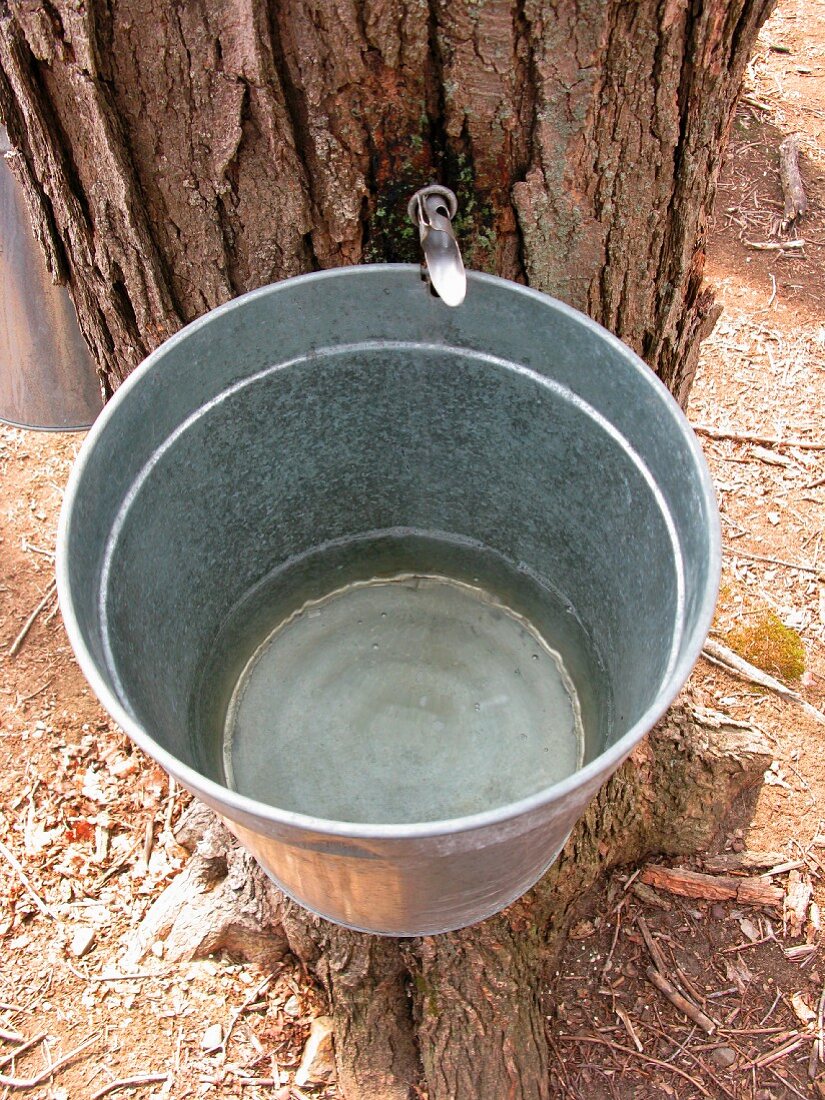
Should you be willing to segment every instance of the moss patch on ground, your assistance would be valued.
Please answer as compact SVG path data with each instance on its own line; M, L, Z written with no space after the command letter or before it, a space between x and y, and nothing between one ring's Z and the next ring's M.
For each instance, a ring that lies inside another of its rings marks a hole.
M805 670L806 662L804 645L798 633L783 623L773 611L764 611L747 623L734 627L727 635L726 641L729 647L757 667L770 674L789 680L798 680Z

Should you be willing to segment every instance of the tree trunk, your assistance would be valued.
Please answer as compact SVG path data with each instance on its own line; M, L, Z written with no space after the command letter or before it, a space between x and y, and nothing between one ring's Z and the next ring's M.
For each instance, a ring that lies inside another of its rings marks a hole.
M560 0L552 5L530 0L336 0L210 0L170 5L153 0L21 1L0 4L0 114L20 155L13 157L50 270L69 287L108 393L158 344L181 325L245 290L313 268L371 261L417 259L417 241L406 217L406 200L417 187L437 177L458 192L461 213L458 228L468 265L525 281L584 310L637 349L683 402L694 373L700 335L713 316L712 296L702 289L703 241L716 175L749 50L773 0Z
M526 282L586 311L638 351L684 404L694 375L700 339L716 317L712 296L702 285L704 235L718 169L749 51L773 0L483 0L201 0L172 4L149 0L4 0L0 5L0 116L18 153L10 162L24 188L35 230L54 278L67 284L108 395L159 342L206 310L258 285L322 266L419 259L416 235L405 214L414 189L436 178L456 190L461 207L456 226L467 265ZM325 985L335 1020L340 1082L345 1100L404 1100L422 1091L431 1100L543 1100L549 1093L541 981L571 903L605 867L658 850L689 851L707 842L726 803L765 768L765 749L733 726L702 726L686 704L672 714L599 794L546 879L504 913L472 929L422 940L395 941L349 933L311 917L279 895L214 821L199 820L201 839L181 881L152 913L142 934L196 942L200 950L241 949L264 963L291 949Z

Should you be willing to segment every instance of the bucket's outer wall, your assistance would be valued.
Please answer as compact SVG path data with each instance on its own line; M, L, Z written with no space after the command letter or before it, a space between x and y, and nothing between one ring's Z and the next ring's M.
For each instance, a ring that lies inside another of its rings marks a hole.
M79 329L76 314L66 288L52 284L40 249L34 237L22 190L6 161L5 154L14 155L4 128L0 126L0 335L0 420L24 428L71 431L88 428L102 409L102 398L94 364Z
M396 265L354 268L302 277L249 294L209 314L168 341L125 383L88 438L70 486L61 522L58 573L66 626L90 683L112 714L144 749L222 816L280 886L314 911L352 927L398 935L432 933L472 923L503 907L534 883L553 859L592 795L671 702L697 658L712 615L720 566L718 519L713 491L697 443L675 402L639 358L588 318L533 291L488 276L472 275L465 305L452 310L425 292L416 268ZM611 743L594 746L582 771L537 796L469 818L412 825L371 826L322 821L253 802L223 787L204 765L189 721L191 696L204 650L237 600L286 557L329 539L402 524L478 539L551 580L576 609L604 662L615 712Z

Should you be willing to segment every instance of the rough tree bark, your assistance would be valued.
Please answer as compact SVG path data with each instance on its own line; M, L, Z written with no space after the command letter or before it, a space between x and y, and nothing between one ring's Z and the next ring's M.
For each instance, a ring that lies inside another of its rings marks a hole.
M371 261L418 259L415 236L405 217L406 200L418 186L437 178L458 192L461 212L457 226L467 264L526 282L582 308L640 352L683 404L695 372L699 341L716 317L712 296L702 285L703 242L716 176L749 51L773 0L232 0L163 4L155 0L0 0L0 115L16 151L9 162L21 180L49 270L68 286L108 394L144 356L182 324L247 289L312 268ZM688 851L706 842L726 802L763 771L766 751L742 730L697 717L686 704L672 714L596 799L552 871L527 897L482 926L442 937L400 942L356 935L310 918L278 894L216 826L201 824L202 839L177 889L196 889L201 904L178 907L173 892L149 918L175 942L187 935L203 950L243 950L267 964L289 949L303 959L326 988L335 1020L340 1079L346 1100L405 1100L420 1088L432 1100L540 1099L549 1095L541 979L571 903L604 867L655 850Z

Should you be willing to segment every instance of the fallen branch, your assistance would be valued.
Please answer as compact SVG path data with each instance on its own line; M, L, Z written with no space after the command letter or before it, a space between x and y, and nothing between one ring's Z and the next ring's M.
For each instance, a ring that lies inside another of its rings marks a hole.
M781 242L758 242L745 239L744 243L750 248L761 251L784 252L790 250L798 250L804 248L806 243L804 239L798 239Z
M648 979L674 1006L709 1035L715 1030L716 1025L701 1009L679 993L671 983L654 967L650 966L646 971Z
M110 1083L97 1091L91 1096L90 1100L98 1100L114 1091L124 1088L132 1088L144 1085L156 1083L166 1083L169 1079L169 1074L165 1073L159 1073L157 1074L145 1074L117 1080Z
M705 857L703 861L706 871L710 873L724 873L732 871L742 871L773 867L782 863L785 857L782 852L745 850L741 852L730 852L710 857Z
M786 232L793 224L801 219L807 211L808 205L799 167L799 135L791 135L780 143L780 178L784 201L784 215L781 229Z
M0 1085L9 1088L21 1090L26 1090L34 1088L50 1078L61 1068L98 1040L99 1036L97 1033L88 1038L82 1043L32 1078L18 1078L10 1077L0 1074Z
M8 656L12 657L16 656L38 616L50 601L54 595L56 590L56 581L52 580L47 588L46 592L25 623L21 630L8 650Z
M738 442L752 443L767 447L793 447L815 451L825 450L825 442L813 440L799 439L785 439L769 436L761 436L749 433L736 432L731 430L719 429L705 425L692 425L694 433L718 440L728 440Z
M702 653L710 661L737 675L786 699L793 701L799 705L805 713L819 723L825 725L825 715L803 698L801 694L753 665L727 646L712 638L707 638Z
M738 877L722 875L713 875L677 868L668 868L658 865L649 864L642 870L641 879L650 885L682 896L713 901L735 900L741 904L781 908L786 894L782 888L761 877Z

